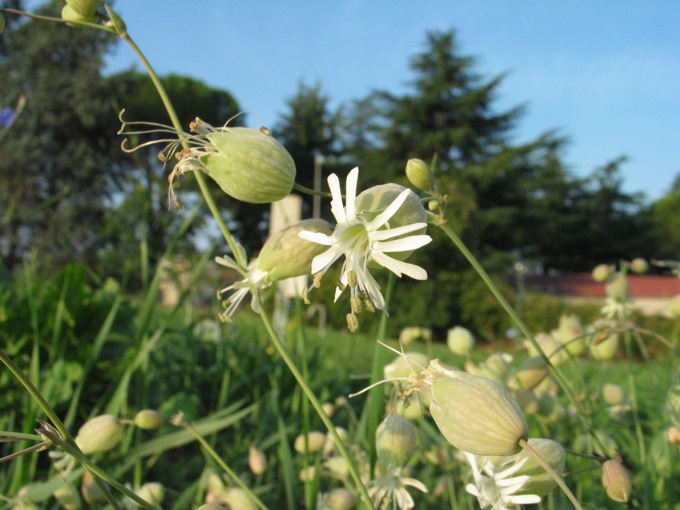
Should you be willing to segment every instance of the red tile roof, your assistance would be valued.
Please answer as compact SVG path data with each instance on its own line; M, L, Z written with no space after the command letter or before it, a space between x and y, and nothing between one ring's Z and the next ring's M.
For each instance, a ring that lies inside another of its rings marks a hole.
M598 283L594 281L589 273L580 273L576 274L565 274L553 276L545 275L530 275L524 276L527 288L544 292L551 295L589 297L600 298L605 297L605 283ZM680 293L680 278L674 276L656 275L636 275L628 274L629 286L629 298L669 298Z

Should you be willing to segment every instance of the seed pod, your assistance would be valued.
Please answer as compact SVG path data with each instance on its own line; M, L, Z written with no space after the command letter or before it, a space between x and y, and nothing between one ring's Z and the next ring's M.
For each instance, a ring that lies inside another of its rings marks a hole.
M88 471L84 471L81 483L81 493L85 501L92 507L107 502L106 496L98 484L94 481L92 476Z
M614 460L607 460L602 466L602 483L608 496L613 500L619 502L627 502L630 498L632 486L629 474L621 464Z
M286 149L273 137L258 129L234 127L207 134L206 136L216 150L200 157L203 166L198 168L212 178L229 196L248 203L270 203L281 199L288 195L293 188L296 172L294 161Z
M564 314L560 316L558 328L553 335L561 345L563 345L567 352L573 356L578 356L582 354L586 351L586 344L582 326L580 319L575 314Z
M401 416L395 415L390 415L379 425L376 431L376 446L377 456L383 465L387 467L391 466L402 467L406 464L414 452L417 440L415 427L409 420Z
M236 510L258 510L258 506L250 495L243 489L236 487L228 487L221 498L221 501L227 504L229 508Z
M590 353L593 359L597 361L607 361L612 359L615 355L618 349L619 337L618 333L612 333L608 331L605 324L605 329L597 329L598 325L596 323L594 331L590 333L589 342Z
M634 258L630 263L629 267L632 272L638 274L643 274L647 272L649 268L649 266L646 260L642 258Z
M75 440L84 455L86 455L108 451L112 449L122 440L124 433L124 428L120 421L117 417L110 415L101 415L86 421L79 430Z
M405 172L410 183L415 187L423 191L428 191L434 186L435 180L429 165L422 160L414 158L407 161Z
M256 268L268 273L267 279L272 282L296 276L310 274L312 259L327 249L324 245L308 241L298 236L299 232L304 231L317 232L331 235L330 225L325 220L317 219L308 219L287 227L270 237L265 243L257 259Z
M150 409L144 409L137 413L134 419L135 425L141 429L148 430L154 430L160 428L165 422L165 418L163 414L157 411Z
M70 484L66 482L58 488L53 494L54 497L65 510L79 510L82 506L81 500L77 490Z
M604 402L608 405L612 406L616 405L620 405L624 403L626 398L625 390L619 385L611 383L605 383L602 387L601 392Z
M448 330L447 335L447 344L449 349L456 354L463 356L467 356L474 346L475 344L475 339L471 332L467 329L461 326L456 326Z
M440 431L452 445L466 452L478 455L495 456L512 455L520 452L519 440L528 438L528 426L520 407L505 387L493 380L463 372L444 369L437 360L433 360L428 369L432 375L430 412Z
M61 15L62 19L68 22L82 22L95 23L98 19L94 16L84 16L79 13L67 4L62 7ZM67 23L67 25L78 28L82 27L76 23Z

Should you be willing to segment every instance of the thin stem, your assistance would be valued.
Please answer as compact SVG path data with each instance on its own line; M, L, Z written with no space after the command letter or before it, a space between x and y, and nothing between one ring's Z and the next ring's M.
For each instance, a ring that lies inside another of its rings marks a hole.
M347 468L368 508L372 508L371 499L358 471L356 467L329 417L325 412L320 402L307 382L299 370L275 331L267 315L264 310L264 304L260 301L260 316L274 346L294 377L334 440L339 452L347 463Z
M183 427L192 434L205 450L229 476L239 487L248 493L257 506L263 510L267 510L266 506L252 491L241 479L221 458L209 443L198 432L191 424L182 417L172 419L174 423Z
M555 471L526 440L520 439L519 444L527 453L533 457L536 461L553 479L561 489L577 510L583 510L579 502L563 480Z
M131 48L138 57L145 68L155 87L166 109L174 128L180 133L184 131L175 110L169 97L157 74L141 50L127 32L118 35L131 47ZM227 242L236 261L243 267L247 267L247 260L243 260L241 252L237 247L237 243L221 216L202 173L200 171L193 172L203 197L223 236ZM182 144L184 148L189 148L185 141L182 137Z

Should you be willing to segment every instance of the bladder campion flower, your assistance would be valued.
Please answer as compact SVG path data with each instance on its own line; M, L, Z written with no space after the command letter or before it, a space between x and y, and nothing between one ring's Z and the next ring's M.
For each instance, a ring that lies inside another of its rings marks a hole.
M226 255L214 259L219 264L235 270L244 278L217 292L219 296L232 293L223 303L225 310L220 316L223 320L228 321L246 296L252 294L251 306L255 313L259 312L259 293L270 286L273 282L288 278L306 274L313 258L321 252L323 247L300 238L298 234L301 230L323 233L330 233L330 227L326 221L318 219L309 219L287 227L270 237L265 243L258 257L249 263L248 268L243 268L232 258ZM239 245L242 260L246 258L245 250Z
M133 122L127 123L122 119L123 111L120 116L122 124L119 134L130 135L143 135L163 133L177 136L179 138L163 138L142 143L129 149L124 141L121 148L127 152L132 152L140 148L159 143L168 143L158 156L164 162L173 156L178 160L169 177L169 198L176 208L180 207L173 188L174 181L187 171L201 171L213 179L226 194L238 200L249 203L269 203L282 199L290 193L294 184L296 169L291 155L264 127L260 129L224 126L216 128L197 117L190 125L190 133L180 132L171 127L154 123ZM149 129L125 131L128 125L142 125ZM190 148L181 148L183 143Z
M345 257L340 276L340 283L335 293L336 302L346 287L350 287L352 307L352 315L357 312L356 305L362 303L384 311L386 306L380 286L368 270L369 265L383 266L400 277L404 274L418 280L427 280L427 273L422 267L399 260L398 255L392 256L387 254L401 254L401 258L431 241L431 237L425 234L427 213L413 191L395 184L379 186L370 189L356 197L359 168L354 168L348 175L346 183L346 198L344 206L338 176L332 173L327 179L332 194L331 207L337 225L332 235L316 232L301 231L299 237L329 247L326 251L315 257L312 262L311 271L317 281L341 255Z

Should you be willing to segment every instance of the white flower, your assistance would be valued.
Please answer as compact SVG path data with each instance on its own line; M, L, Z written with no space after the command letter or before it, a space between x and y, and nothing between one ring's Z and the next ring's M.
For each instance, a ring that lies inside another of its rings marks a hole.
M375 509L387 510L390 506L394 510L401 510L414 508L415 504L413 499L405 487L409 486L415 488L425 493L428 492L427 487L420 481L412 478L404 477L403 472L401 468L396 468L383 475L369 482L367 486L369 495L373 500Z
M344 255L345 259L341 272L340 281L342 285L336 289L335 298L336 302L346 285L350 285L352 296L364 293L376 309L385 310L385 302L379 285L368 270L369 263L373 262L388 269L400 277L404 274L418 280L427 280L427 272L419 266L404 262L388 255L388 253L408 252L428 244L431 240L430 236L421 234L406 236L404 235L423 230L427 224L420 222L390 228L388 222L405 202L412 191L406 188L382 211L375 215L375 211L356 211L358 168L354 168L348 175L346 183L346 200L344 206L338 175L332 174L327 178L332 197L331 210L337 222L337 226L331 235L315 232L302 231L299 235L303 239L328 246L328 250L313 258L311 272L315 275L325 273L334 262Z
M238 281L227 287L218 291L218 297L234 291L223 303L225 310L220 314L220 318L225 321L230 322L233 314L239 306L242 301L249 293L252 294L251 307L255 313L259 313L259 292L272 285L268 277L270 273L261 270L256 267L257 259L254 259L248 266L247 270L244 270L235 260L226 255L222 257L216 257L215 261L219 264L238 271L245 279Z
M508 462L502 462L498 465L494 465L488 457L475 455L465 452L466 457L471 465L474 480L474 484L467 484L466 491L470 494L475 495L482 510L491 506L491 510L506 510L513 509L520 505L540 503L541 499L538 495L528 494L516 495L531 477L527 475L513 477L512 475L519 471L529 458L525 457L521 460L513 463L508 467ZM507 459L511 459L515 456L508 456Z

